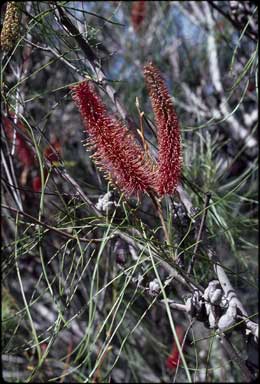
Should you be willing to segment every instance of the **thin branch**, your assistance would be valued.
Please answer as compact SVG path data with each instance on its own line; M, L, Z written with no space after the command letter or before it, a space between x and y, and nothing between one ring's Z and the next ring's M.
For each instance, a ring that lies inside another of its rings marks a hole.
M72 69L77 73L84 77L86 74L81 70L72 64L67 60L62 56L64 56L68 53L66 52L61 54L58 52L57 52L52 48L48 46L43 46L39 44L34 43L26 39L23 40L26 41L27 44L31 45L31 46L44 51L49 52L53 54L59 59Z
M99 217L103 217L102 213L96 208L94 204L83 191L82 189L72 176L70 175L69 174L65 168L60 167L57 167L53 168L55 172L61 176L61 177L72 185L76 191L78 196L80 196L84 202L86 202L88 206L90 206L94 213ZM50 167L50 162L49 165Z
M136 124L128 114L126 110L123 106L118 99L115 89L108 83L107 78L101 64L99 59L93 50L84 38L82 37L80 32L77 28L71 21L59 5L55 4L55 8L57 9L58 13L55 14L58 20L65 30L75 39L85 55L91 67L93 72L96 74L98 82L99 82L103 85L104 89L112 101L115 105L119 113L122 117L128 124L129 128L133 133L138 142L142 145L142 141L137 133L136 128Z
M203 3L206 16L206 20L209 30L207 41L207 49L209 65L209 69L213 85L220 98L219 110L214 111L215 117L220 116L228 117L226 120L227 124L229 124L230 128L228 132L235 140L243 140L248 149L256 147L257 143L256 139L249 133L247 129L242 126L238 121L236 117L231 113L229 104L226 98L222 82L223 77L222 76L220 70L216 41L214 29L214 23L209 5L206 1Z
M201 241L202 234L206 218L208 210L209 202L210 202L211 194L207 192L206 196L203 213L198 234L196 241L196 244L194 248L194 252L191 259L188 270L188 274L189 276L192 272L194 265L195 259L197 255L198 250L200 241Z
M22 202L19 190L16 190L17 183L15 177L14 177L13 181L12 178L3 152L1 149L1 157L3 164L9 183L10 189L11 187L12 196L18 207L22 212L23 210ZM10 163L12 164L11 161ZM13 173L14 175L14 172Z
M219 7L214 3L214 1L209 0L210 5L221 14L239 31L241 31L241 25L234 20L229 14L225 12ZM252 36L248 30L245 31L246 36L256 43L257 41L257 36L256 36L253 34Z
M170 307L170 308L178 310L183 312L187 312L187 308L185 304L183 304L177 303L172 300L168 299L166 300L162 299L161 302L166 304L166 301Z
M41 221L40 221L27 213L24 212L8 206L1 204L1 207L5 209L9 210L25 217L26 217L31 220L35 223L48 229L64 237L69 238L74 240L78 240L84 242L101 242L104 240L102 239L93 239L79 238L71 235L47 224Z
M163 216L162 209L161 205L157 197L152 193L149 194L149 195L155 207L157 213L160 219L164 233L167 244L170 245L170 240L168 232L165 221Z
M252 382L254 378L253 376L245 364L244 360L242 359L232 345L224 334L222 334L220 335L221 343L222 345L225 350L229 356L231 360L237 364L241 370L241 372L246 383L247 382Z

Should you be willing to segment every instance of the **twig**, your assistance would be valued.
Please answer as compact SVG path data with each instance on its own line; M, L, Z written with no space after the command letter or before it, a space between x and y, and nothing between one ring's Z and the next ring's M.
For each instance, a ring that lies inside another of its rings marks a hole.
M216 111L215 116L223 117L227 118L227 123L230 127L228 134L232 136L236 140L243 140L248 149L256 147L257 143L256 139L252 135L248 130L239 123L237 119L231 111L227 98L226 99L224 88L222 83L223 77L221 74L218 56L217 47L214 28L214 23L211 12L208 2L203 2L206 17L206 21L209 29L207 40L207 50L209 65L209 70L211 77L213 85L220 99L219 107Z
M3 166L5 169L6 174L8 179L9 185L11 189L11 193L13 198L17 205L21 212L23 210L22 202L19 190L16 190L17 183L15 178L14 176L14 180L12 180L6 160L4 154L2 150L1 151L1 157L3 164ZM11 165L11 160L10 163ZM14 185L15 183L15 187Z
M154 205L160 219L164 233L167 244L170 245L170 240L168 232L165 221L163 216L162 209L160 202L159 202L157 197L152 193L149 193L149 195Z
M28 218L39 225L40 225L46 228L55 232L60 235L74 240L78 240L84 242L100 242L104 240L102 239L94 239L78 238L65 232L64 232L41 221L40 221L27 213L24 212L8 206L1 204L1 207L5 209L9 210L23 216Z
M203 213L202 217L198 234L196 241L196 244L194 248L194 252L191 259L188 269L187 273L189 276L192 272L195 260L195 259L197 255L199 244L201 240L203 230L207 214L208 210L209 202L210 202L211 194L207 192L206 196Z
M87 42L81 35L80 31L76 27L58 4L54 4L59 14L55 14L58 20L65 30L75 39L85 55L91 67L93 72L96 74L98 82L99 82L103 85L104 89L116 107L118 112L127 123L129 127L140 144L142 146L142 141L137 133L136 128L136 124L128 114L125 108L120 102L117 97L115 89L108 83L107 78L105 74L99 59L93 50Z
M194 282L193 282L191 278L187 277L183 271L179 271L178 267L174 267L157 255L158 254L152 251L154 250L150 250L154 258L159 261L160 264L168 274L172 277L173 277L173 280L176 280L181 284L187 288L190 292L194 292L194 290L199 290L202 294L205 290L198 284ZM143 245L131 237L130 235L119 230L115 230L115 234L117 234L123 239L127 242L134 247L137 247L142 253L146 249L146 245ZM140 231L135 230L135 232L137 236L141 236L139 232Z
M34 43L26 39L24 39L25 42L33 47L34 47L41 50L49 52L53 54L59 59L72 69L79 74L84 77L85 75L85 73L78 68L72 64L67 60L62 56L64 56L68 53L67 52L60 54L57 52L52 48L48 46L43 46L39 44Z
M74 187L77 192L78 196L80 196L84 202L85 201L87 203L98 217L103 217L102 213L98 210L92 202L83 191L79 185L74 179L73 177L69 175L66 169L61 167L57 167L53 168L57 174L58 174L70 184Z
M187 193L180 184L179 184L176 189L177 194L178 192L179 198L184 206L187 212L189 217L191 218L192 216L193 206L191 201Z
M169 299L167 300L162 299L161 302L166 304L166 302L167 302L170 308L178 310L183 312L187 312L187 308L185 304L183 304L177 303L172 300Z
M209 1L210 5L221 14L230 22L231 22L234 27L239 31L241 30L241 25L234 20L230 15L226 13L219 7L213 2L215 1ZM256 43L257 41L257 36L255 36L253 31L251 31L252 35L250 33L247 29L245 32L246 36Z

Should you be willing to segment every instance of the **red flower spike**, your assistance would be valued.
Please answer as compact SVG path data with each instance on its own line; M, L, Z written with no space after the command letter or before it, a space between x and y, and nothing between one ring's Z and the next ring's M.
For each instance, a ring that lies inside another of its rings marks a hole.
M84 122L85 128L89 136L88 142L89 146L94 152L93 159L100 165L101 169L110 174L114 183L128 196L132 194L138 195L141 192L148 192L152 187L154 183L154 175L150 166L145 161L143 152L141 148L135 141L133 137L123 123L114 119L110 116L100 98L94 89L90 82L85 81L76 86L72 87L73 98L79 109Z
M136 33L137 32L138 32L142 25L145 17L146 9L146 1L134 1L132 5L131 12L131 19L133 27Z
M180 356L179 351L175 342L175 340L173 343L172 350L171 354L169 356L166 361L166 367L172 371L176 371L175 370L178 365L180 360ZM181 345L184 337L184 331L182 327L180 326L176 326L176 331L180 345Z
M144 75L151 100L158 130L159 160L159 168L157 174L157 190L160 196L167 194L173 194L177 186L181 171L181 145L178 119L167 88L163 79L158 69L151 63L148 63L144 68Z

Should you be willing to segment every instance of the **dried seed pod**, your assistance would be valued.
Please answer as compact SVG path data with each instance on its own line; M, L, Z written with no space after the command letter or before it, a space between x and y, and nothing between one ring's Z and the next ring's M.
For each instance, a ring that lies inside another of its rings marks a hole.
M158 279L155 279L149 283L149 294L152 296L157 296L160 292L160 285Z
M3 24L3 27L1 33L1 46L4 51L8 51L13 48L19 36L20 23L21 13L20 9L21 3L16 2L14 1L10 1L12 2L7 2L7 6Z

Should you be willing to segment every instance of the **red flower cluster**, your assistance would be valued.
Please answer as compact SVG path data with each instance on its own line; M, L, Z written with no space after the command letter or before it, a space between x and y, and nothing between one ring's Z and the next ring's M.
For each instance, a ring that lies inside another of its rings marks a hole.
M146 10L146 1L142 1L144 0L140 1L134 1L132 5L131 12L131 19L133 27L136 33L137 32L138 32L141 27L143 22L145 18Z
M90 148L92 148L94 153L93 157L100 166L104 170L111 175L114 182L120 188L128 195L151 191L156 192L160 196L174 193L180 176L181 166L181 150L179 126L177 117L167 89L159 72L153 64L147 64L144 69L144 73L157 123L158 127L159 157L159 161L157 169L153 170L151 165L145 158L144 153L140 146L135 142L134 138L122 123L111 117L90 82L85 81L76 86L72 87L73 97L81 113L89 138L88 143Z
M159 167L157 177L157 187L159 195L170 194L174 193L181 173L181 150L180 135L178 119L171 100L169 93L158 69L151 63L144 67L144 74L147 86L152 103L153 110L155 114L156 121L158 129L159 159Z
M100 98L96 93L89 82L84 82L72 88L73 94L73 98L77 105L82 115L86 130L89 135L88 143L90 148L94 151L93 157L101 169L105 171L111 175L115 184L124 191L127 195L136 194L150 190L153 184L153 174L149 165L145 161L143 152L140 146L135 142L134 138L123 124L110 116Z
M179 351L175 342L175 340L173 343L172 350L171 354L169 356L166 361L166 367L172 371L174 371L178 365L179 364L180 356ZM184 331L182 327L180 326L176 326L176 331L180 345L182 343L184 336Z

